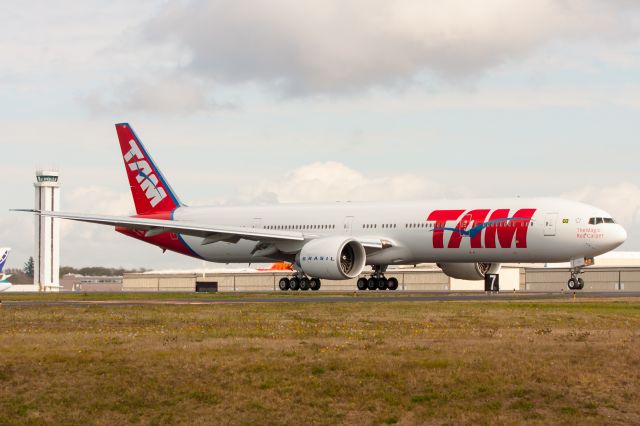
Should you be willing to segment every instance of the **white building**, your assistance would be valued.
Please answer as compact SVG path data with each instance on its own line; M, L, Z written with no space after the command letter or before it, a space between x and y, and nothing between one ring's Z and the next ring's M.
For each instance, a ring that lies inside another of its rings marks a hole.
M59 291L59 242L60 236L58 219L36 215L35 242L34 275L34 286L38 287L40 291ZM35 193L35 210L42 210L57 211L60 207L60 188L58 180L59 172L41 170L36 172Z

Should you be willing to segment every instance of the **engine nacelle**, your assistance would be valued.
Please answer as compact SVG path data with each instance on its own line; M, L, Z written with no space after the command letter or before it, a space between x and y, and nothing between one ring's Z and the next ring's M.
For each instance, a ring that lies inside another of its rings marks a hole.
M484 280L486 274L495 274L499 272L501 265L500 263L438 263L437 266L441 268L446 275L452 278L467 280Z
M340 236L313 239L303 246L298 256L298 262L304 273L312 277L328 279L341 280L357 277L361 273L364 268L366 260L366 253L363 245L353 238Z

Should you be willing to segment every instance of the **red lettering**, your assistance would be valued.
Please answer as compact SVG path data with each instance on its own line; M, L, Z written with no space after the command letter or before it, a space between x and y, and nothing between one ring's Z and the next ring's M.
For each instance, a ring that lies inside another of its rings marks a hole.
M485 248L496 248L496 233L501 248L511 248L513 244L514 235L516 240L516 248L527 248L527 236L529 227L529 223L536 209L519 209L510 220L509 209L498 209L491 214L489 222L496 222L489 225L485 232ZM523 224L526 226L518 226Z
M502 219L506 219L509 215L509 209L498 209L493 212L489 218L490 223L485 231L485 248L496 248L496 235L498 228L503 222L493 222Z
M444 231L442 228L446 227L446 222L449 221L457 220L464 211L465 210L435 210L428 216L427 221L435 221L435 224L433 232L433 248L444 248Z
M472 229L484 223L485 219L489 212L489 209L482 209L478 210L473 210L465 214L461 220L457 224L456 229L463 231L467 231L470 226ZM454 232L451 236L449 241L448 248L459 248L463 237L464 232ZM481 239L482 229L480 229L469 235L471 242L471 248L481 248Z

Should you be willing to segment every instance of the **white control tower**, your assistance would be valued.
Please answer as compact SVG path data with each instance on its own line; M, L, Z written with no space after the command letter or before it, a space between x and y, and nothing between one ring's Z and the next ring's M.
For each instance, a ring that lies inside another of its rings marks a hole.
M36 215L35 242L36 255L34 261L34 284L41 291L59 291L59 240L60 236L58 219ZM58 180L59 172L40 170L36 172L35 193L35 210L58 211L60 206L60 188Z

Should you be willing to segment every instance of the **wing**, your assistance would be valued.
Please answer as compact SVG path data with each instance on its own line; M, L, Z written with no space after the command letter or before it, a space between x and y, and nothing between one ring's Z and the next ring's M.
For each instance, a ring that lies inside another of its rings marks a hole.
M201 245L205 245L221 241L236 242L240 239L244 239L270 243L281 241L304 241L321 237L321 235L290 231L276 231L263 229L231 226L226 226L203 224L193 222L120 216L113 216L77 213L70 213L24 209L17 209L13 211L29 212L44 216L77 221L145 231L145 236L152 237L168 232L199 237L203 238ZM386 239L372 237L368 238L356 238L369 253L395 246L395 243Z
M118 216L55 212L50 211L24 210L20 209L14 211L31 212L44 216L125 228L146 231L146 236L154 236L168 232L205 238L211 243L233 237L259 241L283 240L294 241L301 241L305 239L301 232L275 231L263 229L203 224L193 222Z

